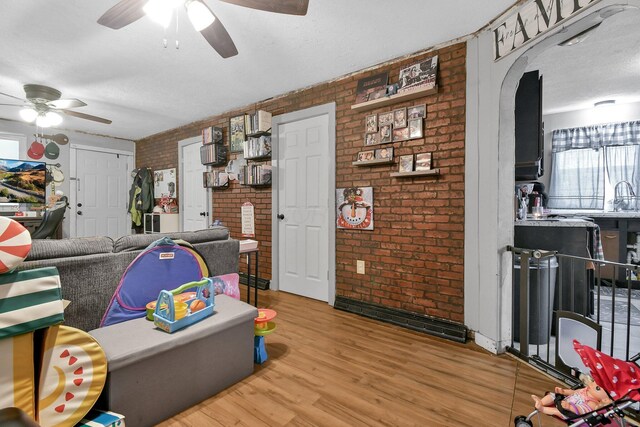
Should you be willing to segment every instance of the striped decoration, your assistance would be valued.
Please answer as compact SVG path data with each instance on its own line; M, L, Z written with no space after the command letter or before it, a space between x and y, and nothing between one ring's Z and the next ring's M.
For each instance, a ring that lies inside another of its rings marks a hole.
M17 407L21 409L31 417L35 419L35 390L34 367L34 341L33 333L27 333L15 337L4 339L0 339L0 408L13 407Z
M21 264L28 254L31 247L31 237L27 229L17 222L12 219L5 217L0 217L0 274L6 273Z
M60 281L57 269L53 267L47 267L38 269L9 273L0 276L0 339L13 336L60 323L64 320L63 315L63 305L61 297Z

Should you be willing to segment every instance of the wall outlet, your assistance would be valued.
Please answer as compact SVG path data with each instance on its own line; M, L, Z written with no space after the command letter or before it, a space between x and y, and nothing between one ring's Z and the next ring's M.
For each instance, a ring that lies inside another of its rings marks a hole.
M362 260L357 260L357 274L365 274L365 262Z

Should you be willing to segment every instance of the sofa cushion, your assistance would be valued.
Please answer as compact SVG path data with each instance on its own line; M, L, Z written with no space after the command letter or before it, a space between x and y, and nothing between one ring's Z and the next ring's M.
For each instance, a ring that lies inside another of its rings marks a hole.
M112 252L114 243L112 239L108 237L90 237L86 238L72 238L56 240L52 239L33 239L31 249L26 259L27 261L31 261L45 259L74 257Z
M139 234L123 236L117 240L114 244L113 252L134 251L143 249L153 242L163 237L169 237L174 240L182 239L192 244L222 240L227 240L229 236L228 228L217 226L212 228L203 230L187 232L160 233L148 234Z

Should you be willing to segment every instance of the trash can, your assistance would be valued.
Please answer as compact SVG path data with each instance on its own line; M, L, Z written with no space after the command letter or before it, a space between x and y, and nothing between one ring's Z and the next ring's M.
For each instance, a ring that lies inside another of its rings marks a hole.
M551 330L550 326L552 317L557 269L558 263L556 256L541 259L529 258L529 344L547 344ZM521 271L520 256L516 256L514 261L513 276L513 317L514 321L513 340L519 342L520 334L520 277Z

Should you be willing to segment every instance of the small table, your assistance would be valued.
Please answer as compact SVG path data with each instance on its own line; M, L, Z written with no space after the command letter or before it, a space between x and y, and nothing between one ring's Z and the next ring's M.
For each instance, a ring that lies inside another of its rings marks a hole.
M254 287L254 306L257 307L258 303L258 270L259 248L253 248L251 249L240 249L239 253L248 255L247 256L247 303L251 305L251 259L253 254L255 254L255 264Z

